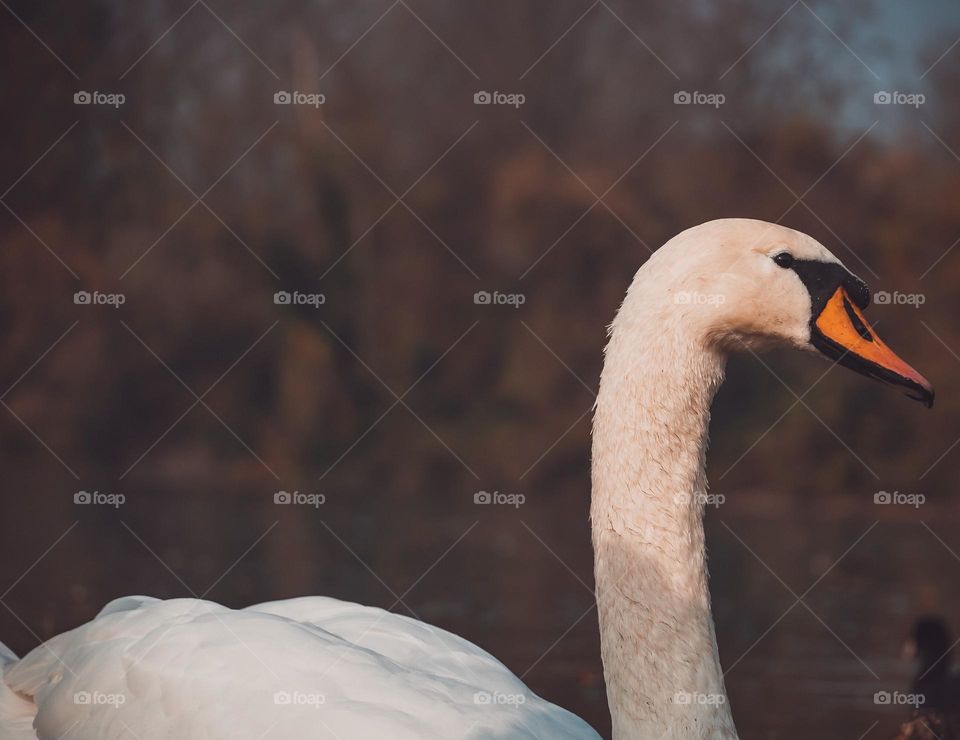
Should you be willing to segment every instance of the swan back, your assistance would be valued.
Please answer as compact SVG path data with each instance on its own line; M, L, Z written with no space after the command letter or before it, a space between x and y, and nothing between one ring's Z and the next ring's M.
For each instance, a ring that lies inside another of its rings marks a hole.
M135 728L140 740L284 737L312 738L385 737L407 739L434 737L495 738L597 738L582 720L536 696L502 664L480 648L441 629L382 610L315 596L235 610L194 598L162 601L136 597L112 602L93 621L49 641L3 672L7 688L33 700L37 733L26 737L74 739L128 737L126 727Z

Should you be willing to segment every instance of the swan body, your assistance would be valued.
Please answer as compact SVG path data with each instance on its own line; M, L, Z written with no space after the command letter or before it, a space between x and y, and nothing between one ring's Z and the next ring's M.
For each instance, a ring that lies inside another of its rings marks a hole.
M142 740L208 740L212 738L394 738L408 740L427 738L555 738L562 740L598 737L588 725L572 714L539 698L491 655L455 635L419 621L378 609L322 597L308 597L232 610L211 602L193 599L156 600L144 597L129 597L109 603L95 619L74 630L55 637L4 671L5 695L0 696L0 736L6 740L102 740L136 737Z
M611 328L594 416L591 515L602 659L615 740L732 740L737 737L725 690L710 607L702 517L708 487L704 470L710 407L731 352L783 345L822 354L861 373L903 387L916 398L932 405L932 386L877 338L860 312L869 302L869 290L825 248L807 235L779 226L745 219L725 219L690 228L665 244L638 270ZM532 694L519 679L483 650L441 629L379 610L318 597L262 605L235 611L205 601L132 598L112 602L91 622L40 645L22 660L0 651L0 738L102 740L133 735L141 740L233 738L326 738L511 738L553 740L598 737L582 720ZM82 704L75 696L98 696Z

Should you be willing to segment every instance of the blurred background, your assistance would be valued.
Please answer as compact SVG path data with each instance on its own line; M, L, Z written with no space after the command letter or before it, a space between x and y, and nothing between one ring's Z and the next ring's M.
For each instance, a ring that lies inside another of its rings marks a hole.
M456 4L431 0L226 2L222 0L49 2L5 1L0 9L0 48L5 49L0 174L3 529L0 547L0 636L19 653L89 618L119 595L202 596L232 605L321 593L411 614L458 633L494 653L539 693L609 733L592 586L589 522L589 427L606 330L633 274L655 247L689 226L717 217L742 216L781 222L817 237L880 295L868 314L884 338L938 386L933 412L863 378L796 353L734 359L715 407L709 468L712 490L724 498L706 517L719 651L742 738L886 737L908 710L875 703L876 691L908 690L913 668L899 656L915 617L928 612L960 624L958 503L960 195L960 6L945 0L894 2L541 0ZM514 504L484 504L480 491L510 495Z

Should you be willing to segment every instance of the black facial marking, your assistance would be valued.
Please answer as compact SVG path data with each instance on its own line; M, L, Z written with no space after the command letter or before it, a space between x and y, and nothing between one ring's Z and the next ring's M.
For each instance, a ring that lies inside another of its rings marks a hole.
M845 311L852 324L860 336L868 341L873 342L873 337L869 329L862 321L855 311L853 307L845 296L843 302Z
M870 293L865 283L839 264L815 260L795 259L792 268L800 278L810 294L812 305L812 321L820 314L827 302L842 284L854 303L861 309L865 309L870 303Z

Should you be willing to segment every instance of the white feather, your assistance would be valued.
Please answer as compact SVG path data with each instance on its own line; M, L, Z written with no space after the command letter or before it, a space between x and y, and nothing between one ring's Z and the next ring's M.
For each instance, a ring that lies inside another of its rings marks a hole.
M0 702L0 737L14 739L108 740L115 738L206 740L213 738L394 738L398 740L430 738L597 738L596 733L574 715L537 697L502 664L480 648L444 630L383 610L316 596L235 610L195 599L158 600L129 596L109 603L95 619L38 647L17 663L8 656Z

